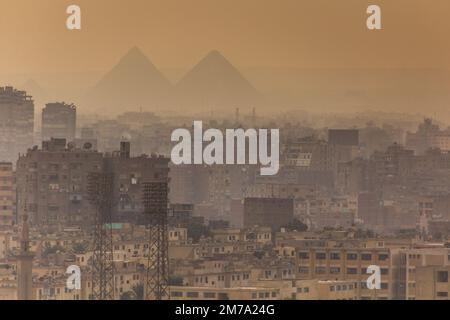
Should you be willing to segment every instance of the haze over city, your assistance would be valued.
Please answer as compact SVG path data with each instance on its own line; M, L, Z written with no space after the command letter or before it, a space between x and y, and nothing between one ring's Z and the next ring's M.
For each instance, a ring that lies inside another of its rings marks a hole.
M446 13L450 8L447 1L378 1L383 10L383 30L369 33L365 26L366 8L370 1L268 1L263 4L258 1L212 1L197 0L186 2L170 1L128 1L125 15L122 1L77 1L82 10L82 29L73 33L64 27L66 17L65 10L71 1L41 1L39 6L32 5L33 1L19 0L6 6L0 15L0 35L8 44L0 54L0 80L6 84L25 86L43 108L42 97L77 102L80 112L94 112L98 106L92 106L86 98L102 78L133 48L137 47L155 67L166 87L176 86L191 69L212 51L218 50L264 98L253 105L260 106L261 111L300 109L333 113L372 110L427 114L448 121L448 111L450 80L449 68L450 46L445 39L450 26ZM224 94L241 100L243 88L232 79L226 88L214 99L192 100L189 112L214 110L214 103L222 104ZM166 110L171 107L162 104L159 97L144 104L138 99L127 107L131 110ZM132 86L138 87L142 74L128 79L123 91L125 98L131 97L135 92L126 92ZM213 73L216 67L221 68L219 61L208 68L205 73ZM110 106L108 112L117 114L117 106ZM119 80L112 84L118 90L123 85Z
M145 308L155 313L164 307L165 318L264 315L284 319L293 314L286 305L298 310L298 300L449 300L450 294L450 89L450 3L446 0L238 0L80 0L75 3L64 0L0 0L0 271L0 300L146 300ZM337 309L302 303L318 312ZM128 318L136 309L121 308ZM341 314L364 315L353 310Z

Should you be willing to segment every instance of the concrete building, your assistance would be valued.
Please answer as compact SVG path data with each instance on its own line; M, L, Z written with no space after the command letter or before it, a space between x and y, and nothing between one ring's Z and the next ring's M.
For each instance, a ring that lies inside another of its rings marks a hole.
M448 292L449 287L448 282L444 282L445 278L440 276L447 271L450 266L450 249L441 247L429 247L403 250L400 252L399 283L399 299L411 300L432 299L438 298L438 292ZM444 295L439 293L439 298L446 298Z
M15 183L14 178L13 167L12 163L0 162L0 226L12 226L15 221L16 207L15 209L16 198L16 194Z
M346 146L358 146L359 144L359 130L357 129L331 129L329 130L328 131L328 142L331 144Z
M356 298L364 300L371 299L393 299L397 297L396 286L396 274L397 270L396 257L396 250L382 247L345 249L336 247L316 247L314 248L296 248L297 270L297 278L309 279L336 280L352 280L355 284ZM377 290L369 290L366 285L366 281L368 277L367 266L374 265L380 266L381 274L381 289Z
M256 226L268 226L274 229L274 230L287 225L293 220L294 214L294 203L293 199L269 198L246 198L244 201L244 228L250 228Z
M16 162L19 153L24 153L29 148L33 146L34 130L34 102L31 96L27 95L25 91L21 91L17 90L12 87L0 87L0 161Z
M76 109L75 105L71 104L67 104L63 102L59 102L55 103L48 103L42 111L42 141L50 140L51 138L66 139L67 142L73 142L75 138L76 126Z
M243 287L225 288L221 289L208 287L192 287L170 286L171 300L259 300L278 300L279 296L279 289L274 288L254 287Z
M53 139L42 143L42 149L35 148L31 149L17 161L17 193L18 201L17 208L19 216L23 214L26 207L32 225L68 225L89 225L93 220L95 211L87 198L88 173L103 171L103 159L102 154L95 151L67 148L65 139Z
M444 266L440 267L432 266L427 267L421 267L417 268L416 273L416 300L449 300L450 292L450 284L449 280L450 266Z
M130 150L131 147L129 142L121 142L120 147L120 151L105 157L105 170L114 175L114 190L113 199L117 199L114 206L113 219L116 222L125 222L144 223L142 199L143 193L143 184L149 182L164 183L168 185L169 181L168 175L170 170L168 166L170 159L160 156L148 156L144 155L137 157L130 157Z

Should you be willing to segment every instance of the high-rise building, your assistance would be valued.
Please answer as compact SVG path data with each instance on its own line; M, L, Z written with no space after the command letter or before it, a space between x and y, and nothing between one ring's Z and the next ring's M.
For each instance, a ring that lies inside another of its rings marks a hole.
M16 196L14 178L13 167L12 163L7 162L0 162L0 226L10 226L14 224L15 212L15 206Z
M250 228L254 226L267 226L271 227L275 230L292 222L294 211L294 203L293 199L271 198L246 198L244 201L244 228Z
M168 184L169 179L168 177L169 169L168 164L170 159L160 156L150 156L130 157L130 151L131 147L129 142L120 142L120 150L105 158L105 169L114 175L114 191L113 199L117 199L115 204L114 202L113 221L118 222L144 222L142 199L143 195L143 184L154 182Z
M0 160L12 162L16 161L19 153L24 153L27 149L33 145L34 123L34 103L31 96L27 95L25 91L21 91L17 90L12 87L0 87Z
M359 131L356 129L331 129L329 130L328 131L328 142L331 144L346 146L358 146L359 144Z
M362 220L366 229L377 224L381 213L381 209L382 209L379 196L374 192L362 192L358 194L358 218Z
M51 225L63 224L88 225L93 221L94 211L87 198L87 184L88 174L103 170L103 155L90 149L82 149L67 147L65 139L54 139L43 142L42 149L35 148L31 149L17 161L16 175L17 179L17 209L20 217L26 209L30 218L30 224Z
M42 111L42 141L48 140L52 138L65 139L69 142L73 142L75 138L76 122L76 107L72 104L67 104L63 102L58 102L56 103L48 103Z

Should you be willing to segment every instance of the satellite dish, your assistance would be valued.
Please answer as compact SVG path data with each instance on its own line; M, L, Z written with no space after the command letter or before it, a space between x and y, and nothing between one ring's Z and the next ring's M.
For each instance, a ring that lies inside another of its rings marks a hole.
M86 142L85 144L84 142L83 148L86 150L90 150L92 147L92 143L88 142Z

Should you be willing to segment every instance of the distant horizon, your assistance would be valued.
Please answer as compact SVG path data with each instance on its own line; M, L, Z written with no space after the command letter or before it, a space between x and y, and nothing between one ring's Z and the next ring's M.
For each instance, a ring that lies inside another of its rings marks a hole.
M396 109L399 113L410 114L422 114L427 117L438 118L448 123L450 122L450 115L445 109L438 106L450 100L450 96L445 88L450 88L450 73L448 69L430 68L419 67L415 68L360 68L356 67L350 68L336 67L332 68L304 67L255 67L243 68L236 65L220 52L225 59L231 62L255 88L265 94L276 93L273 104L277 104L276 99L283 100L287 92L294 90L298 92L296 97L287 98L287 105L282 108L283 111L298 109L320 114L329 113L335 113L340 114L358 112L362 110L376 110L382 112L388 112L392 110L380 103L370 103L376 97L371 93L361 94L376 85L381 88L385 83L379 83L381 74L383 82L391 81L387 88L391 86L401 88L401 92L397 94L396 100L408 99L406 95L413 94L422 94L423 103L433 105L434 100L427 101L428 87L437 92L435 97L443 102L437 102L435 108L427 108L428 113L424 114L418 104L415 110ZM19 89L28 91L36 99L36 110L43 108L44 104L51 101L60 101L73 102L79 106L79 111L88 114L101 112L83 108L84 103L79 98L92 88L121 61L126 54L136 47L155 67L167 80L171 86L176 86L182 78L186 76L198 62L205 58L207 54L201 57L189 68L161 67L155 64L143 50L136 46L132 46L123 56L116 58L116 63L106 70L68 72L64 71L9 75L0 79L2 86L11 85ZM335 97L343 95L348 90L355 91L360 102L350 107L333 107ZM318 104L327 105L331 107L316 108L308 106L309 103L315 104L315 99L319 100ZM410 92L409 86L417 87L422 86L417 93L417 88ZM359 78L353 81L355 71ZM397 81L393 76L400 77L401 81ZM280 106L286 105L286 102L279 102ZM308 103L302 102L302 98L307 99ZM324 81L318 76L326 76ZM31 91L28 85L34 86ZM327 79L331 74L333 79ZM35 93L36 88L41 92ZM441 79L448 79L444 83ZM363 97L368 94L369 99ZM328 102L326 95L330 96ZM147 110L143 111L159 111L157 110ZM342 79L349 83L343 83Z

